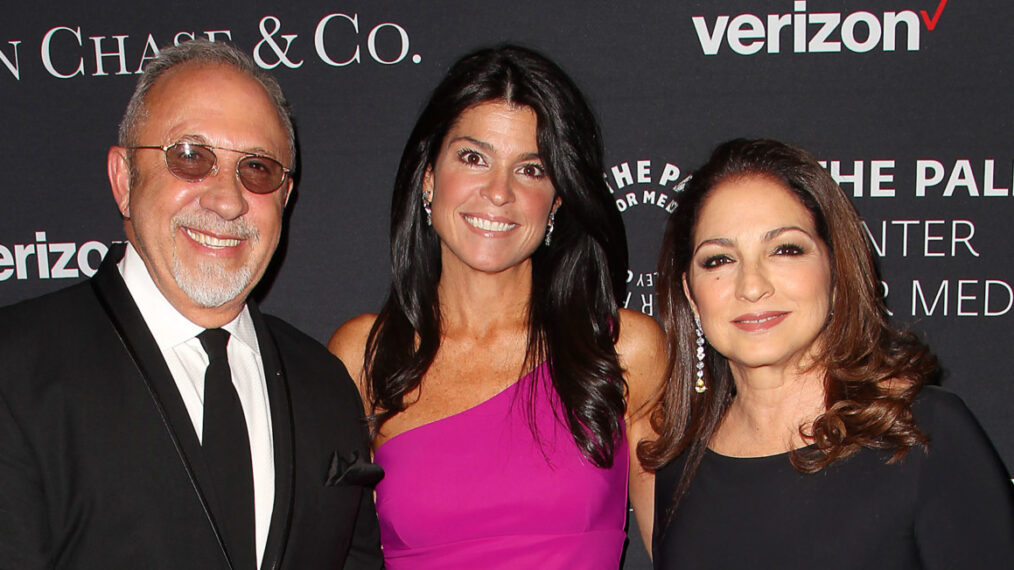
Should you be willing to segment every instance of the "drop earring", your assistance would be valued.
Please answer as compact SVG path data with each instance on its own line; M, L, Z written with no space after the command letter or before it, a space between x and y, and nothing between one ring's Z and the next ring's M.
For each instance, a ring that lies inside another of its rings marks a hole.
M423 195L423 208L425 213L427 226L432 226L432 208L431 204L432 200L432 191L426 191Z
M544 242L547 247L550 246L552 233L554 229L555 217L555 210L550 213L548 221L547 226Z
M705 365L704 361L705 351L705 340L699 316L694 315L696 339L696 379L694 387L695 392L699 394L703 393L708 389L704 379L704 371Z

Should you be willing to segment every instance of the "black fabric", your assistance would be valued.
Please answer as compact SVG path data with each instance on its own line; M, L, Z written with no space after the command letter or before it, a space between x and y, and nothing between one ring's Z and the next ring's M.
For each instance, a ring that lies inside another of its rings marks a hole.
M194 427L162 355L115 267L123 253L122 247L113 248L93 279L49 295L0 309L0 470L0 567L22 570L229 570L216 515L221 511ZM317 342L281 320L259 312L255 304L248 303L264 365L271 410L275 472L275 504L261 568L282 570L383 568L378 526L371 490L347 480L338 485L324 485L332 456L369 455L362 403L351 379L337 360Z
M930 437L929 449L913 448L900 463L886 464L888 452L865 449L814 474L801 474L790 465L788 454L754 458L731 458L708 451L693 481L668 525L665 519L684 463L681 456L657 472L655 496L654 559L655 569L761 568L798 569L899 569L1014 568L1014 491L1001 461L973 416L958 397L933 386L923 390L912 408L918 426Z
M198 337L209 359L205 375L202 447L221 509L217 519L222 527L227 550L233 569L256 569L254 488L251 454L246 421L240 400L233 384L227 351L230 334L222 328L206 329Z

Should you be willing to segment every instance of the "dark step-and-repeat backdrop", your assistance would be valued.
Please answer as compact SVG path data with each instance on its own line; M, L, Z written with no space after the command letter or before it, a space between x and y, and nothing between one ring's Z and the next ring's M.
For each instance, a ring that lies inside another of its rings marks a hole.
M1009 466L1014 465L1014 345L1014 248L1011 217L1014 212L1014 64L1010 46L1014 7L1003 0L811 0L412 2L361 0L226 3L173 0L158 2L7 2L0 10L0 180L0 305L59 288L92 274L110 242L122 239L122 227L106 179L105 156L138 73L160 46L197 37L234 42L279 78L292 103L297 123L300 153L298 189L272 279L260 292L264 306L324 341L348 317L378 308L388 287L388 215L393 178L402 147L426 96L454 59L477 47L508 41L538 47L574 76L597 110L607 143L605 175L626 224L632 253L626 306L654 314L654 265L663 226L678 201L674 188L719 142L740 136L778 138L806 147L823 160L861 212L879 257L888 303L897 323L917 330L937 350L946 372L941 383L961 395L980 419ZM626 567L648 567L635 542Z

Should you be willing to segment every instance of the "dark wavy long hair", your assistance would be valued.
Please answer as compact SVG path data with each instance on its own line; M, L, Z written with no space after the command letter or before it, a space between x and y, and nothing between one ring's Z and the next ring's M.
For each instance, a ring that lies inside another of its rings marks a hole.
M660 438L640 445L637 454L646 468L656 470L683 452L688 453L672 505L682 497L736 392L728 360L707 344L705 352L705 379L709 390L700 395L694 392L696 348L693 314L682 288L682 277L689 271L693 250L693 235L703 203L716 185L742 177L760 176L775 181L791 191L812 216L818 233L830 253L832 272L831 317L819 337L813 370L825 371L825 410L801 435L815 445L809 451L797 450L790 455L794 468L807 474L815 472L866 447L893 450L890 462L898 460L913 446L927 443L914 423L910 408L913 398L936 370L936 361L925 346L911 334L893 329L889 324L870 243L853 205L829 175L807 151L776 141L739 139L717 146L708 162L694 173L679 197L679 206L667 226L659 264L659 307L670 350L671 375L651 422Z
M396 178L391 213L391 249L392 289L368 337L365 359L368 398L372 407L371 428L375 436L384 422L405 409L405 395L417 388L437 353L441 339L441 319L437 289L441 271L440 239L423 218L422 185L426 171L436 163L444 137L463 111L483 102L498 101L532 109L537 117L537 149L562 206L556 212L552 246L540 246L532 255L532 284L528 315L528 339L525 358L526 369L544 360L549 364L552 384L561 401L566 422L579 448L596 466L612 465L613 449L622 428L626 388L614 346L619 332L618 303L625 290L627 247L622 221L603 179L602 142L594 115L575 84L558 66L536 51L509 45L475 52L457 61L431 95L406 144Z

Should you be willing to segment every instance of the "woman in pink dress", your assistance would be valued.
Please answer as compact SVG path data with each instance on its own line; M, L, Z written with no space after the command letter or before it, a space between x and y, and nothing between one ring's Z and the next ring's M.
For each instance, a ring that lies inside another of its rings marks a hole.
M665 371L664 340L652 318L619 308L627 275L626 241L621 219L603 179L601 140L593 114L570 78L546 57L524 48L506 46L472 53L457 62L433 93L406 144L395 184L391 225L392 289L380 313L353 318L336 331L329 346L359 382L371 421L375 459L386 471L376 490L386 564L390 569L463 568L617 569L625 536L627 490L637 513L650 513L653 483L636 462L636 443L647 438L649 409Z

